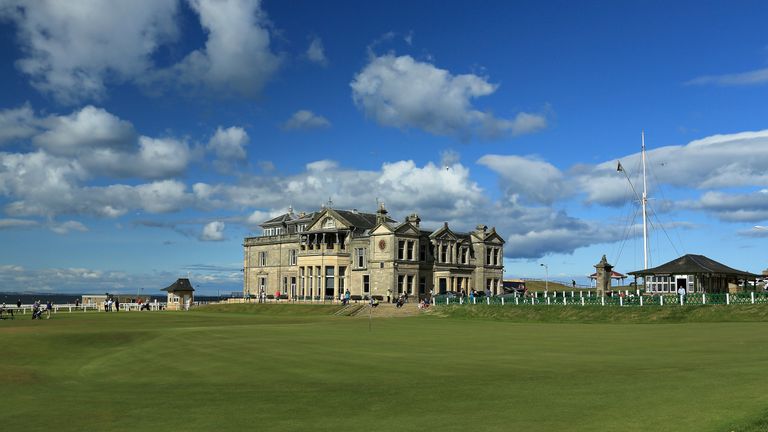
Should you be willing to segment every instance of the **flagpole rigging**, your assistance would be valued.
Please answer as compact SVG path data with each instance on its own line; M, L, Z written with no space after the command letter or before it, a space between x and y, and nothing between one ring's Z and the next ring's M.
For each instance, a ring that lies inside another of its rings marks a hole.
M644 270L648 270L648 237L647 214L647 185L646 164L646 160L644 136L644 130L641 134L641 153L643 173L643 187L642 196L639 196L628 174L619 160L616 171L623 172L636 198L641 202L643 223L643 243L644 265Z
M642 156L643 178L642 206L643 226L643 241L644 263L644 270L648 269L648 243L647 220L647 211L646 207L647 201L647 190L646 167L645 142L644 141L644 131L641 132L641 150Z

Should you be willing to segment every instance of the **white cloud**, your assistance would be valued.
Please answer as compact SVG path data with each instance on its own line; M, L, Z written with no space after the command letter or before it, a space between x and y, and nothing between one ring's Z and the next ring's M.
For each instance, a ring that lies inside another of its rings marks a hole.
M321 161L316 161L306 164L306 168L308 172L315 172L332 171L338 169L338 162L331 160L319 160Z
M136 139L136 134L131 123L120 119L106 111L89 105L67 116L51 116L43 122L47 130L33 138L33 143L53 155L66 156L73 156L86 152L105 149L116 150L126 150L135 145Z
M313 37L310 43L306 52L306 55L309 60L313 62L324 66L327 65L328 61L324 51L324 47L322 41L319 37Z
M768 164L768 130L753 132L745 132L723 135L715 135L691 142L686 145L664 146L647 151L648 169L653 173L649 180L678 188L693 188L702 190L752 186L763 187L768 186L768 173L765 169ZM574 167L571 171L571 181L582 191L586 193L588 202L612 205L626 202L630 197L626 179L623 174L616 172L617 160L600 163L593 167ZM642 173L639 152L621 158L622 165L629 174L636 189L642 185Z
M79 163L51 156L42 151L38 151L31 153L0 153L0 194L16 200L6 205L6 212L10 215L41 215L52 216L64 209L73 208L77 193L76 183L86 178L86 172Z
M721 220L735 222L757 222L768 220L768 188L750 193L735 193L731 192L727 193L715 191L709 191L703 194L701 198L697 201L683 203L683 206L706 211L712 213Z
M45 154L49 159L60 158L58 163L77 165L82 177L97 175L116 177L163 178L182 174L193 157L187 143L171 138L154 138L143 136L138 136L131 123L121 119L106 111L89 105L68 115L50 115L46 117L37 117L28 105L15 110L16 115L5 115L8 111L0 113L0 124L12 131L15 136L29 138L34 145L44 150Z
M768 68L764 68L751 71L739 73L716 75L708 75L695 78L685 83L688 85L707 85L730 86L740 86L759 85L768 83Z
M151 67L150 57L160 45L175 38L177 29L174 20L178 4L177 0L140 0L125 2L112 2L107 0L65 1L48 0L30 2L10 1L0 10L0 14L12 19L17 25L17 35L25 57L17 62L17 67L30 78L33 86L44 93L51 94L62 103L74 103L82 100L103 98L108 80L119 83L140 75Z
M186 188L184 184L178 181L172 180L165 180L137 186L135 188L138 193L140 203L142 208L151 213L165 213L179 210L187 204L189 198L185 192Z
M220 241L224 240L224 234L225 224L220 221L214 221L205 225L202 231L200 239L204 241Z
M472 74L454 75L429 63L416 61L412 57L388 55L372 57L370 63L359 72L351 83L353 100L362 111L382 125L403 128L418 128L437 135L448 135L468 138L476 136L485 137L531 133L546 127L546 119L539 114L520 113L513 119L496 118L493 114L475 109L472 105L473 99L493 94L499 85L489 83L485 78Z
M28 138L36 134L38 130L38 120L34 114L34 112L28 103L18 108L6 109L0 111L0 144L16 140Z
M55 222L51 222L48 226L54 233L62 235L67 234L71 231L78 231L83 232L88 231L87 227L78 221L74 221L70 220L65 222L59 223Z
M306 110L299 110L292 115L283 125L283 128L287 130L297 130L301 129L303 130L325 128L330 127L330 122L322 116L314 114L312 111Z
M177 64L148 76L146 81L150 86L163 87L170 85L206 89L224 96L234 95L251 97L258 96L266 83L279 68L282 62L281 57L271 52L270 43L269 22L258 0L189 0L190 5L200 18L200 22L208 36L204 48L193 51Z
M114 84L135 83L157 92L174 85L185 91L192 89L205 89L220 95L257 96L265 84L280 67L281 58L270 50L269 22L258 0L186 0L196 13L207 36L205 46L192 51L181 62L166 68L158 68L152 57L162 47L174 42L178 36L178 0L139 0L115 3L108 0L61 1L47 0L32 2L9 0L0 11L0 18L12 19L17 25L17 38L25 55L16 66L30 78L32 85L43 93L51 95L61 103L73 104L86 100L100 100L106 96L108 86Z
M566 181L561 171L551 164L533 157L523 157L511 155L485 155L478 160L479 164L487 166L502 178L502 188L508 196L513 198L522 197L524 201L530 201L538 203L549 204L566 195Z
M3 218L5 219L0 219L0 229L6 229L25 228L38 226L39 224L37 221L25 219Z
M246 152L245 148L250 140L247 133L243 128L237 127L230 127L226 129L218 127L214 135L209 141L207 146L208 150L213 151L219 159L227 161L238 160L242 160L246 158Z

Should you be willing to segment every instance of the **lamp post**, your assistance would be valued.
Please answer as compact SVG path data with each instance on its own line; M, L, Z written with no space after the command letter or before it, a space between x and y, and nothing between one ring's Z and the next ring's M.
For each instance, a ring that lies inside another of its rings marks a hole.
M540 266L543 266L545 269L545 292L548 292L548 265L543 263L541 263Z

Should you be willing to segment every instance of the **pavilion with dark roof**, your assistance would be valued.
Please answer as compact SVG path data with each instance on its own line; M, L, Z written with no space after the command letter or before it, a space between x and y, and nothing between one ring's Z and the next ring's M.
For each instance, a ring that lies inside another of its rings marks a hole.
M665 276L675 280L675 276L693 276L693 292L720 293L728 292L731 286L736 287L741 285L745 290L749 281L755 282L762 276L732 268L702 255L688 254L653 268L628 272L634 276L636 281L638 277L646 278L656 276Z
M179 278L177 281L162 290L167 292L167 310L188 310L194 300L194 289L188 278Z

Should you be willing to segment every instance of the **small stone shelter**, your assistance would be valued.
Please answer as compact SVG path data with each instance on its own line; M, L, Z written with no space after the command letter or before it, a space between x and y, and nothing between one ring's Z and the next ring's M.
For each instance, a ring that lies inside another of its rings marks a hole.
M188 278L179 278L177 281L162 290L167 292L167 304L166 308L169 310L189 310L194 300L194 289Z

